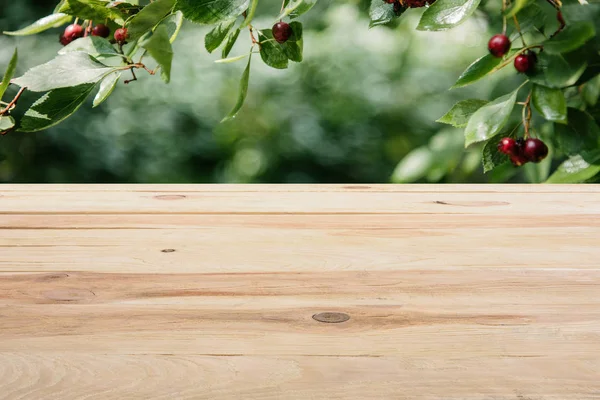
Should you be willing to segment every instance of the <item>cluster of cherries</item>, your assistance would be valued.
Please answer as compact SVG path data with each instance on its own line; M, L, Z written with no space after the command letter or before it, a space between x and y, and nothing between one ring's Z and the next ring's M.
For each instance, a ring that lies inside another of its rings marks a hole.
M504 34L496 34L488 41L488 49L492 55L499 58L508 53L511 47L511 40ZM533 70L537 61L537 56L535 52L529 50L518 55L517 56L514 61L514 66L517 71L521 73L526 73Z
M68 26L60 37L60 43L65 46L69 44L75 40L85 36L85 30L80 24L72 24ZM103 24L98 24L91 29L91 35L106 38L110 37L110 31L109 27ZM120 44L125 44L128 37L128 32L126 28L118 28L114 34L114 40Z
M514 139L509 137L505 137L498 143L498 150L502 153L508 155L513 165L520 166L528 162L540 163L548 154L548 148L544 142L536 138L532 138L522 139L524 138Z

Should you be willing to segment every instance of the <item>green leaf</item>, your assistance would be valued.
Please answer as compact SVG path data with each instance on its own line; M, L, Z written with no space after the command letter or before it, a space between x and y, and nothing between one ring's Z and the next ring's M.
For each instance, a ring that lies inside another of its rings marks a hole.
M292 30L292 34L288 40L284 43L282 45L284 52L288 58L292 61L297 62L301 62L303 58L303 28L301 23L297 21L294 21L289 24Z
M488 101L475 99L470 99L461 101L454 105L446 114L436 121L437 122L451 125L455 127L466 127L469 120L476 111L485 105L489 103Z
M98 93L96 95L93 102L93 106L94 108L98 106L102 103L111 95L115 88L122 74L120 71L118 71L110 74L101 81Z
M180 10L167 17L162 21L160 25L164 25L166 28L170 38L170 42L173 43L176 39L178 35L183 24L183 14Z
M236 18L249 8L250 0L177 0L176 8L182 11L187 19L197 23L206 24L213 24Z
M97 84L84 84L78 86L58 89L50 91L33 104L20 121L20 125L18 131L25 132L34 132L46 129L58 124L73 114L85 101Z
M484 173L488 173L497 167L506 163L509 161L509 158L498 150L498 144L502 138L506 137L510 137L514 138L517 130L514 130L510 133L500 133L494 136L487 141L484 146L482 150L482 160Z
M567 123L567 103L563 91L559 89L554 89L535 84L534 83L532 91L532 101L535 107L547 120L562 123Z
M387 24L396 18L406 10L404 7L399 15L394 12L393 4L389 4L381 0L371 0L370 11L369 9L370 22L369 27L371 28L376 26L381 25Z
M391 179L393 183L409 183L417 181L425 176L431 167L434 161L433 154L427 146L423 146L413 150L404 157L396 167L392 175Z
M222 55L220 56L224 59L227 58L236 42L239 36L240 32L241 32L239 28L229 33L227 37L227 40L222 50Z
M58 54L62 55L73 52L84 52L94 57L109 57L120 56L120 55L111 43L107 39L96 36L88 36L76 40L59 50Z
M465 130L465 147L478 142L484 141L499 133L508 121L515 104L519 88L511 93L500 97L476 111L470 119Z
M249 56L248 54L244 54L242 55L241 55L229 58L220 59L215 61L215 63L221 63L225 64L228 63L232 63L243 59Z
M508 64L517 54L518 50L511 50L508 54L505 59L488 54L478 59L469 66L461 75L452 88L457 88L466 86L475 82L490 74L499 70L503 63Z
M592 178L600 172L600 149L589 153L584 153L584 155L575 155L564 161L548 179L545 183L580 183Z
M87 19L97 21L113 20L118 24L124 24L123 14L116 8L108 8L106 2L101 0L64 0L63 4L58 11L58 12L78 17L81 19Z
M579 57L566 57L563 55L552 55L548 54L544 51L538 55L538 61L535 72L529 76L529 81L551 88L563 88L575 84L584 72L587 66L587 62L583 59Z
M532 1L533 0L515 0L510 7L510 8L507 9L505 14L506 18L511 18L524 8L529 5Z
M18 53L17 49L15 49L12 57L8 65L7 69L5 73L2 81L0 84L0 101L10 84L16 70L17 65L18 61Z
M303 4L303 0L286 0L284 3L284 7L281 13L277 16L276 20L281 20L289 15L293 12Z
M16 31L8 32L2 32L6 35L15 36L21 36L37 34L49 29L59 27L70 22L73 19L72 16L62 13L57 13L45 17L38 20L32 24L22 29Z
M587 82L584 86L582 91L582 95L588 105L594 106L597 104L600 97L600 75L599 75Z
M549 40L544 43L544 51L550 54L558 54L567 53L577 49L584 45L589 40L595 36L595 32L594 25L590 22L579 22L576 24L570 24L561 32Z
M417 30L439 31L449 29L458 26L467 20L479 6L480 0L438 0L425 10L417 27Z
M156 0L146 6L130 20L127 26L130 40L135 40L151 30L163 20L172 10L175 5L176 0ZM172 35L167 34L168 38Z
M520 11L518 14L518 20L522 34L535 29L538 29L544 26L546 21L546 13L542 9L537 3L531 3Z
M221 122L225 122L230 120L234 118L242 107L244 103L245 99L247 95L249 82L251 61L252 57L252 53L250 53L248 63L242 75L240 82L239 93L237 102L232 110Z
M310 10L317 2L317 0L303 0L299 6L297 7L289 14L290 18L294 19L297 18Z
M235 20L231 20L218 24L210 31L209 31L205 37L205 47L208 52L211 53L220 46L223 41L235 24Z
M554 139L555 147L562 151L568 155L580 154L585 151L598 148L600 145L600 128L592 116L585 112L572 108L568 108L568 125L555 125Z
M288 67L288 57L284 50L282 45L276 42L273 38L271 30L259 30L260 50L260 55L265 64L277 69L284 69Z
M47 63L35 67L26 72L24 75L14 80L13 83L19 86L28 88L28 90L36 92L42 92L60 88L76 86L91 83L96 83L110 73L115 71L117 68L104 65L89 55L83 52L73 52L59 56Z
M173 56L173 52L168 32L165 26L159 26L149 38L140 43L140 46L146 49L151 56L156 60L160 67L161 71L161 77L167 84L170 80L170 78Z
M0 134L4 134L15 126L15 121L13 117L12 116L4 115L0 115Z

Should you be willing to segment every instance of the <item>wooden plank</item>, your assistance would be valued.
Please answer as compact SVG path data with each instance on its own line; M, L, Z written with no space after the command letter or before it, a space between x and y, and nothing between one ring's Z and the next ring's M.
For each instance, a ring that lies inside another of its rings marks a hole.
M530 228L514 228L492 229L485 228L409 229L365 229L359 226L355 228L316 228L320 216L311 216L298 228L266 223L262 227L254 226L233 228L225 227L145 229L133 229L118 231L110 229L43 230L35 229L18 229L0 230L0 271L86 271L156 273L187 273L200 270L204 272L270 272L284 269L298 271L361 270L398 270L418 268L518 268L599 269L597 229L592 227ZM556 251L548 258L548 243L552 243Z
M560 400L600 399L600 186L447 185L199 186L8 185L0 187L0 400L135 399L291 399ZM328 316L314 317L327 312L349 317L341 323L326 323Z
M266 199L264 193L255 189L251 191L181 191L171 188L164 192L153 190L143 191L117 190L113 191L58 188L54 190L38 191L2 191L0 199L0 217L4 214L46 214L50 213L73 214L183 214L290 213L313 214L334 213L357 214L449 214L508 215L555 215L558 208L563 213L583 215L600 215L600 190L592 190L587 192L562 190L558 192L532 192L528 189L520 191L473 191L461 192L459 186L452 191L438 191L432 189L417 191L420 186L415 185L412 191L359 190L311 191L312 186L301 186L293 191L270 191Z

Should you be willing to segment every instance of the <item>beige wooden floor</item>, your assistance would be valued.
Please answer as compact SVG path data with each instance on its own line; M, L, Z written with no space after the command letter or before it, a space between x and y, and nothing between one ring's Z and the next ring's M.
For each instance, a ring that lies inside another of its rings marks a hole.
M0 190L0 399L64 400L75 399L298 399L557 400L600 399L600 186L21 186L1 185Z

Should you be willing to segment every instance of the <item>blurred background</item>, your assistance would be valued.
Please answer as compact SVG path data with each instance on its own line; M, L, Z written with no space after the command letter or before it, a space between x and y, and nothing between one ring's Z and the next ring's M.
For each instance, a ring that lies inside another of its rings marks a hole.
M503 72L464 89L449 90L462 71L485 52L491 28L483 11L460 27L446 32L420 32L415 30L422 10L410 10L393 26L368 29L368 1L324 1L300 19L305 25L305 61L282 71L266 67L258 56L254 56L247 102L235 121L219 124L235 102L245 60L230 64L214 64L220 53L208 54L203 45L207 27L186 23L174 45L175 56L171 83L139 73L140 80L127 86L121 83L107 102L95 109L86 104L70 119L47 131L27 134L14 132L0 138L0 182L29 183L376 183L401 182L536 182L537 172L528 168L516 169L509 165L483 175L479 148L464 150L462 132L434 122L459 100L470 98L488 99L507 92L507 85L515 85L518 79L512 71ZM0 69L4 70L15 47L19 47L20 59L17 75L54 57L60 48L58 38L61 28L35 36L16 38L0 35ZM18 29L52 12L57 0L0 0L0 31ZM262 29L272 26L281 1L263 0L254 25ZM249 47L249 39L242 36L230 56L244 53Z

